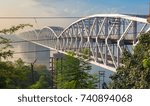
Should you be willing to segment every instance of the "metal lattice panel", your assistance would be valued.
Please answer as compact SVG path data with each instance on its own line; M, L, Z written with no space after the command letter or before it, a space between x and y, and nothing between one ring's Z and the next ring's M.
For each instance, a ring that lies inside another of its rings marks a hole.
M63 30L62 28L58 27L46 27L41 30L37 35L37 31L33 31L24 33L24 35L26 35L29 40L34 38L39 40L38 43L51 48L54 48L61 52L64 52L68 50L72 50L76 52L77 55L80 54L81 50L87 47L90 51L90 57L92 61L90 62L97 64L98 64L103 67L109 69L116 69L120 64L121 59L121 55L123 51L124 48L129 49L127 50L132 51L132 46L136 44L137 44L139 35L146 32L150 30L150 24L146 22L148 21L146 19L132 16L116 14L97 14L99 15L95 15L80 19L70 25L65 29ZM43 39L48 39L46 40L41 40Z
M136 44L138 40L138 36L142 33L147 32L149 29L149 25L145 19L131 16L115 14L103 14L101 15L96 15L84 18L81 19L75 22L65 29L59 36L61 40L60 44L59 49L63 51L69 50L73 50L77 53L79 53L81 49L86 48L90 49L90 56L93 61L106 66L117 68L118 67L121 60L121 54L124 48L128 49L130 51L132 45Z

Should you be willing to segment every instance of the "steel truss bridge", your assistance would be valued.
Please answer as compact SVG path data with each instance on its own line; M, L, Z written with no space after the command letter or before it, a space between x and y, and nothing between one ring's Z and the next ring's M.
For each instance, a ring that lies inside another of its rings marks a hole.
M96 14L98 15L87 16L89 17L82 18L74 22L64 29L60 27L50 27L48 26L43 28L39 30L32 30L25 32L19 34L19 37L22 37L22 39L29 41L33 43L62 53L66 53L66 51L71 50L75 52L77 56L80 54L82 49L87 47L90 51L90 55L91 63L95 64L109 70L115 71L116 69L120 64L122 53L124 48L131 52L132 52L132 46L136 45L138 42L138 38L141 34L149 31L150 29L150 25L147 21L147 19L135 16L126 15L118 14Z

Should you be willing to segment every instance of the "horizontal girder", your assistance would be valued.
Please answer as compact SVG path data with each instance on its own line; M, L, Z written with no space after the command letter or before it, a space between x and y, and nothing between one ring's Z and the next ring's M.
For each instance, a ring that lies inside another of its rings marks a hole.
M81 50L87 48L90 52L90 53L89 57L93 63L95 63L99 64L103 67L112 70L113 67L115 69L120 65L121 61L121 55L123 51L124 48L129 49L127 50L132 51L132 46L136 44L138 42L138 38L141 34L146 32L150 29L150 25L145 18L141 18L133 16L124 15L118 14L96 14L98 15L87 16L89 17L82 18L69 25L68 27L63 30L59 27L45 27L42 29L37 33L37 31L31 31L23 33L22 35L26 36L26 40L30 40L34 38L38 40L37 43L39 43L48 47L53 48L54 48L59 51L65 52L69 50L73 50L76 54L78 56L81 52Z

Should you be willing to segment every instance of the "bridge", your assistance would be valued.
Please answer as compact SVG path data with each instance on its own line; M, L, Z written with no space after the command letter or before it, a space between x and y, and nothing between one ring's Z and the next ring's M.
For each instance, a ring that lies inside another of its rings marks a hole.
M90 62L103 68L108 69L113 71L117 70L115 69L120 66L122 53L124 48L131 52L134 45L138 44L138 39L141 34L149 31L150 29L150 25L145 18L137 16L126 15L118 14L95 14L97 15L88 16L84 18L82 18L74 22L64 29L60 27L56 27L48 26L41 29L37 29L24 32L19 34L18 36L25 40L26 40L33 43L50 49L50 50L54 50L61 53L66 53L66 51L71 50L75 52L77 56L81 53L82 48L87 48L91 51L89 56L91 61Z

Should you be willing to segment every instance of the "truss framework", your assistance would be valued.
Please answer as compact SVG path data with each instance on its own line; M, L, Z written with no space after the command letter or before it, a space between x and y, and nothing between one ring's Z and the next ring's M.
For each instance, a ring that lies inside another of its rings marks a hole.
M130 16L117 14L99 14L95 15L80 19L70 25L65 29L62 31L57 30L62 33L56 35L56 29L55 31L50 27L46 27L40 30L39 32L35 31L31 31L23 33L23 34L27 40L36 39L40 40L36 43L39 43L55 49L62 52L66 52L67 50L71 50L75 51L77 55L80 54L81 50L84 48L86 48L90 50L90 57L92 61L103 66L105 66L105 68L110 69L109 67L116 69L120 64L121 60L121 55L123 51L124 48L128 49L129 51L133 51L131 50L131 46L136 45L138 41L138 37L143 33L147 32L150 28L150 24L149 23L148 24L146 20L147 19ZM41 41L43 40L42 39L48 39L46 40Z

